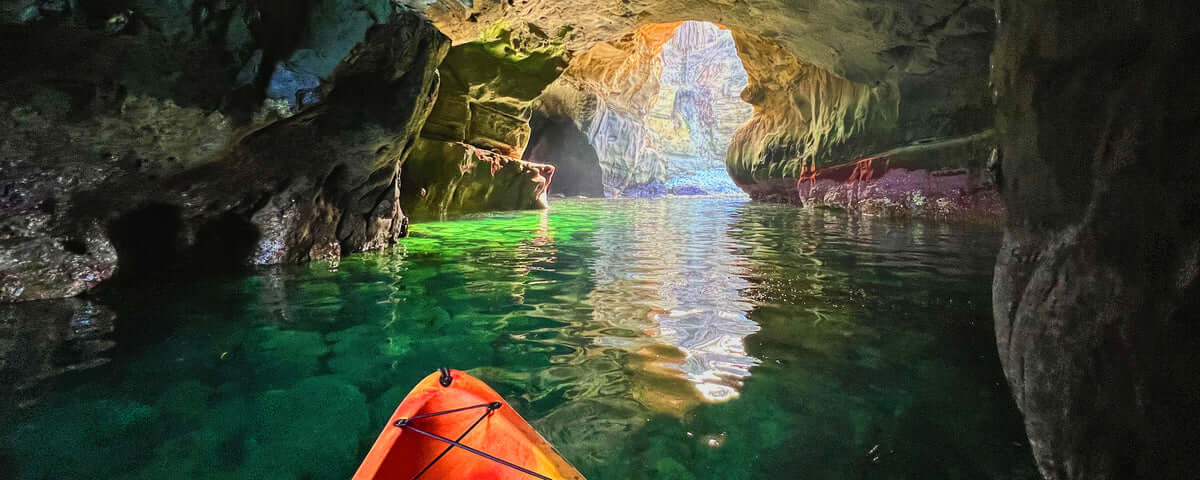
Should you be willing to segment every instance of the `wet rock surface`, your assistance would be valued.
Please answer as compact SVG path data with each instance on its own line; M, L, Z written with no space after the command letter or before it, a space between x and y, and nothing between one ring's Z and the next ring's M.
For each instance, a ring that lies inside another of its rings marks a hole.
M430 220L442 218L445 214L468 213L500 210L547 209L547 188L555 174L555 166L533 163L475 147L466 143L431 141L420 138L414 148L413 154L403 169L401 182L406 186L399 199L399 203L407 214L418 220Z
M993 133L988 131L982 134L908 146L887 151L844 164L809 170L792 187L782 182L757 184L750 194L756 198L779 196L788 201L809 207L830 207L861 213L894 217L917 217L931 219L997 221L1003 216L1004 208L996 191L995 178L987 173L987 163L995 153Z
M1200 65L1196 50L1179 47L1200 40L1194 5L1183 2L1142 3L1116 0L1091 6L1049 1L1001 1L993 83L997 89L997 125L1001 148L1002 193L1009 212L1007 232L996 266L993 288L997 338L1001 360L1025 422L1039 469L1049 479L1185 478L1195 476L1199 460L1192 450L1200 442L1196 411L1200 404L1200 382L1194 372L1200 345L1200 280L1200 171L1194 166L1200 139L1197 120L1200 88L1191 78Z
M80 10L73 17L0 27L6 55L17 68L3 80L0 188L0 302L74 296L119 272L125 279L143 279L182 269L229 269L252 263L301 262L386 247L405 231L406 220L398 206L398 168L430 109L437 86L437 70L449 42L428 23L411 14L398 14L349 44L360 44L309 100L323 99L301 112L286 103L277 110L269 99L259 108L255 101L268 95L269 80L277 73L269 59L294 50L296 45L273 45L254 37L278 34L276 20L262 20L240 3L219 11L207 10L196 22L183 21L195 5L140 10L133 23L140 29L112 35L87 26L95 12ZM338 35L352 37L356 30L342 25ZM242 71L242 61L268 66ZM299 34L295 41L316 41Z

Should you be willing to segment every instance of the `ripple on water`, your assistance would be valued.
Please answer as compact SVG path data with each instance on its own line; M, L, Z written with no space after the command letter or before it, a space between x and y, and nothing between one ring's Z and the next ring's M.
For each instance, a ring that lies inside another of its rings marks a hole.
M25 378L32 406L5 409L0 465L17 478L347 478L386 418L415 381L442 365L464 369L490 383L592 480L644 478L1034 478L1020 420L1001 377L990 330L989 273L999 234L995 228L894 222L722 198L667 198L652 200L557 201L550 212L507 212L418 225L393 253L352 256L336 265L267 269L241 279L217 279L151 292L115 292L103 299L117 314L116 327L88 334L117 346L99 355L89 350L87 368L42 370L75 372L41 380ZM68 335L11 335L58 345L9 350L39 353L47 365L75 361L88 338L72 343Z

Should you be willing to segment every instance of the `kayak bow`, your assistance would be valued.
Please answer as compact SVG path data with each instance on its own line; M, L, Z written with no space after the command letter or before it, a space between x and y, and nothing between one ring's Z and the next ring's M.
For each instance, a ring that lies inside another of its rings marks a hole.
M425 378L412 389L395 411L357 471L353 480L438 480L443 479L470 480L583 480L582 475L564 459L498 394L483 382L459 370L442 369Z

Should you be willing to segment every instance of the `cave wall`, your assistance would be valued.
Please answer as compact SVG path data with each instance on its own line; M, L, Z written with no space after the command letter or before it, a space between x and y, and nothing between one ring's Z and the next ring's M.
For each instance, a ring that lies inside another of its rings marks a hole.
M994 59L1002 193L1008 208L1006 236L997 261L993 286L996 333L1001 361L1025 421L1038 466L1048 479L1194 478L1198 467L1200 384L1194 369L1200 359L1200 188L1196 157L1200 147L1200 86L1192 78L1200 68L1200 25L1193 3L1127 1L1075 2L1002 0L998 4L999 29Z
M415 219L439 218L447 214L497 210L546 208L546 192L554 173L554 167L520 160L530 139L531 104L547 85L559 76L566 64L560 38L552 38L536 28L514 28L502 22L483 32L479 39L453 46L439 69L442 80L434 107L414 147L415 152L406 162L402 174L401 205Z
M653 150L647 153L644 113L653 107L662 65L657 56L670 26L686 19L711 22L733 30L740 58L751 79L742 98L755 105L754 119L737 133L726 163L730 174L753 198L858 209L858 203L829 202L798 192L798 179L835 167L911 145L948 141L945 149L922 148L936 159L949 157L962 141L985 136L992 123L988 57L996 26L991 3L985 0L868 2L818 1L803 6L772 0L743 2L663 0L624 3L531 1L523 2L434 0L408 3L425 10L451 38L467 38L494 20L533 21L544 31L565 32L563 47L577 55L564 77L547 93L558 96L553 103L570 105L571 116L583 129L600 127L610 134L591 137L601 158L623 159L629 183L645 182L656 174ZM963 177L960 208L996 202L976 198L979 191L988 189L982 170ZM941 175L955 168L950 164L907 176L910 182ZM967 163L986 164L986 154ZM618 176L608 182L626 181Z
M290 58L306 42L324 55L338 55L344 43L314 39L322 29L301 28L287 45L278 45L298 11L272 4L222 3L222 10L202 4L133 4L133 14L69 6L0 25L0 52L11 62L0 92L4 129L0 142L0 301L21 301L77 295L123 270L126 278L184 270L338 258L340 254L385 247L403 233L407 221L398 207L398 170L429 110L437 87L437 67L450 43L432 25L412 14L396 14L382 27L352 22L328 28L355 39L347 59L320 81L315 93L322 101L305 105L273 105L267 94L276 70L266 60ZM351 1L339 19L368 13L363 4Z

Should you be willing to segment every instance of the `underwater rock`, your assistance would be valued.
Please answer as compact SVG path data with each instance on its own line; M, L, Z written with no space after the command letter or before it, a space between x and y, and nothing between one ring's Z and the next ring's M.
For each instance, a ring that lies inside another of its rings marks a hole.
M244 478L264 478L329 480L349 478L357 467L360 445L370 428L366 398L354 387L341 382L331 376L307 378L286 390L270 390L261 395L257 403L258 419L244 438L244 464L240 472ZM312 442L313 434L320 435L322 442Z
M113 451L148 451L153 448L148 432L152 431L160 416L148 405L125 398L112 398L96 399L88 398L76 400L39 411L38 415L2 437L5 447L24 458L26 469L19 472L22 478L63 478L114 477L131 469L135 461L134 457L112 454ZM47 445L70 445L74 448L46 448Z
M389 386L390 377L386 374L394 369L392 364L408 352L411 347L411 339L407 337L389 337L382 328L375 325L359 325L326 335L326 340L332 343L330 349L332 356L326 360L327 367L334 375L347 381L367 393L380 391Z
M37 401L44 380L67 373L85 370L106 364L108 360L106 353L116 344L108 337L114 330L114 312L94 302L78 298L69 298L24 302L13 304L0 304L0 397L11 397L14 406L22 406Z
M267 327L256 330L249 340L250 345L245 346L249 364L253 366L254 375L262 384L277 388L287 386L299 380L313 376L321 368L322 358L330 351L321 335L315 332L291 330L282 330L272 327Z

